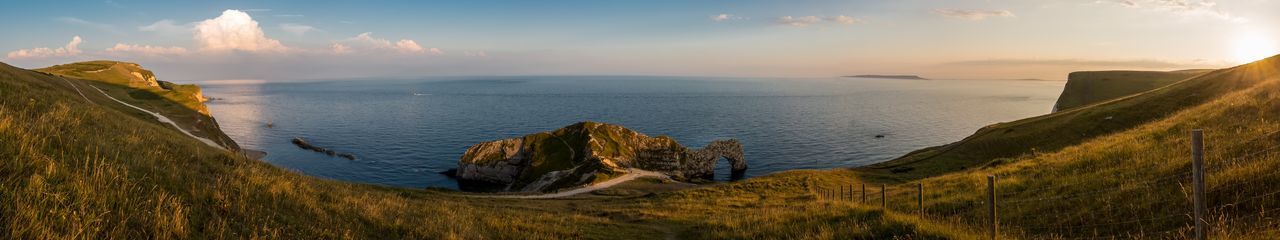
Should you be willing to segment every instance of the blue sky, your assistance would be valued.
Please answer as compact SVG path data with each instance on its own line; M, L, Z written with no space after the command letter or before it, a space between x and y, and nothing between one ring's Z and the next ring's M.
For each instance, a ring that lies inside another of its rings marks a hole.
M109 1L50 1L2 3L0 27L8 33L0 42L0 61L27 68L81 60L110 59L138 62L167 78L185 80L236 79L284 79L429 76L438 75L656 75L818 77L857 74L917 74L941 78L1031 78L1062 79L1070 71L1108 69L1173 69L1229 66L1276 53L1280 17L1268 10L1280 9L1276 0L1200 1L1196 0L1008 1L767 1L398 1Z

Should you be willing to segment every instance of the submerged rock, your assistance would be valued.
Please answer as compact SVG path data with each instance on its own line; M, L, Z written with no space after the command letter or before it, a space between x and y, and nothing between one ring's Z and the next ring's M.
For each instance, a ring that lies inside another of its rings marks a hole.
M713 141L702 149L690 149L665 136L652 137L615 125L591 122L581 122L557 130L472 145L462 156L455 174L459 180L484 182L503 185L506 191L544 192L603 181L624 174L630 169L638 169L662 173L681 181L711 178L718 158L727 158L734 173L742 173L747 167L739 142L733 139Z
M324 154L331 156L336 156L345 158L349 160L356 160L356 158L353 154L347 153L339 153L333 150L313 145L306 141L300 137L295 137L290 141L295 145L301 148Z

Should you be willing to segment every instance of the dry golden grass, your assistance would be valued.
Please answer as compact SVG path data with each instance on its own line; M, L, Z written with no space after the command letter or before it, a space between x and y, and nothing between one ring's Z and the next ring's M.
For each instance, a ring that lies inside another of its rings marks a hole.
M664 238L723 238L727 237L836 239L856 237L962 238L964 234L891 213L845 205L832 207L814 200L803 174L783 174L790 177L763 178L693 190L631 198L531 200L468 197L459 192L392 188L315 179L204 145L145 118L131 117L127 108L112 107L113 102L93 94L82 97L68 83L47 75L0 65L0 201L0 238L40 239L233 238L485 239ZM759 211L746 201L755 199L778 210Z
M1222 239L1276 238L1280 222L1266 214L1280 204L1272 194L1279 190L1280 150L1249 154L1280 145L1280 105L1280 64L1247 66L1219 75L1230 90L1200 104L1184 107L1129 128L1099 135L1059 149L1039 150L906 183L893 189L888 210L879 208L878 194L870 194L871 205L823 197L824 191L855 183L886 180L883 173L848 169L791 171L730 183L630 197L592 197L550 200L500 199L468 196L452 191L391 188L311 178L205 146L170 129L134 117L95 98L85 100L68 87L43 75L0 65L0 201L0 237L34 239L137 238L263 238L570 239L582 238L635 239L683 238L700 239L982 239L987 223L985 207L986 175L999 175L1002 231L1004 238L1036 238L1113 237L1121 239L1183 238L1189 235L1188 180L1178 175L1188 171L1188 130L1205 129L1210 172L1208 182L1212 237ZM918 183L925 184L925 218L919 218L911 187ZM1128 104L1121 99L1097 106Z

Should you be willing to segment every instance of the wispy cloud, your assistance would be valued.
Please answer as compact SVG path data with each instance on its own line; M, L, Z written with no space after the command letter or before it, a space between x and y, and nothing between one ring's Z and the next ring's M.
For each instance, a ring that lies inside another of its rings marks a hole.
M802 16L798 17L788 16L784 16L777 19L777 23L784 25L791 26L808 26L821 21L821 18L814 16Z
M273 16L283 18L298 18L303 17L306 15L298 14L278 14Z
M95 22L84 20L79 18L71 17L60 17L55 20L65 23L82 26L114 34L123 34L123 32L113 25L109 24Z
M317 28L307 25L291 23L285 23L278 26L284 31L295 35L302 36L308 32L315 31L320 31Z
M986 60L980 60L960 61L944 63L943 65L954 66L977 67L1023 67L1046 66L1062 66L1096 68L1133 69L1165 69L1190 68L1211 65L1205 61L1182 62L1148 59L1126 60L1106 60L1084 59L988 59Z
M382 38L373 37L371 32L364 32L355 37L342 41L353 45L350 46L346 45L340 45L343 51L339 51L339 44L335 44L333 48L335 53L345 53L354 52L353 47L358 47L370 50L390 50L402 53L415 53L438 54L444 54L439 48L424 48L415 41L408 39L401 39L395 42Z
M996 17L1017 17L1013 12L1006 10L974 10L952 9L935 9L931 11L933 14L949 18L976 21Z
M865 22L863 20L854 18L849 16L841 15L832 17L825 18L829 21L841 24L847 24L845 25L854 24Z
M118 43L114 46L104 50L107 54L118 55L130 55L128 54L137 55L154 56L163 55L179 55L188 53L187 48L177 47L163 47L147 45L136 45L130 44Z
M1193 17L1209 17L1238 22L1248 22L1246 18L1234 16L1230 13L1218 7L1218 3L1213 1L1205 0L1196 1L1188 0L1106 0L1098 2L1108 2L1113 3L1130 8L1164 12Z
M109 6L117 8L121 8L122 9L126 7L124 6L119 3L112 0L108 0L104 1L104 3Z
M74 36L71 41L63 47L54 49L43 47L28 49L23 49L10 52L6 55L8 59L43 58L52 57L62 57L79 55L82 51L77 47L83 42L80 36Z
M164 19L145 26L141 26L137 27L137 31L149 32L153 32L161 34L175 34L173 35L182 34L190 34L194 26L194 23L183 24L181 25L177 24L172 20Z
M336 54L344 54L351 53L352 51L350 47L344 44L339 43L335 43L331 45L331 51Z
M808 26L825 22L848 25L853 24L862 23L863 20L844 15L840 15L836 16L823 17L817 16L798 16L800 17L786 16L780 17L775 21L779 24L789 26L801 27Z
M732 21L745 19L743 17L735 15L722 13L723 14L713 15L708 18L713 21L719 22Z

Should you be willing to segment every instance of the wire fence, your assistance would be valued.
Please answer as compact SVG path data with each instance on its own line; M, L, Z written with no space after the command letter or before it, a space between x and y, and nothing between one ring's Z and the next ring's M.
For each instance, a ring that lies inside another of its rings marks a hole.
M994 177L989 178L991 189L984 189L986 184L960 184L940 193L970 192L967 198L950 198L932 202L925 196L937 198L942 194L928 195L924 183L888 185L863 183L841 185L837 188L818 188L814 190L821 201L843 201L882 206L889 210L913 212L933 219L978 226L990 225L991 237L996 239L1001 228L1036 238L1061 239L1100 239L1205 238L1209 221L1231 224L1235 219L1258 215L1256 220L1250 222L1258 234L1280 234L1280 229L1269 229L1265 227L1280 225L1280 218L1266 218L1265 211L1269 208L1280 207L1280 191L1256 190L1280 179L1280 172L1275 169L1251 169L1246 167L1280 153L1279 131L1272 131L1242 142L1261 149L1215 160L1210 164L1203 160L1203 146L1193 141L1193 156L1189 166L1182 170L1158 175L1143 173L1090 176L1091 181L1001 191L999 181ZM1071 215L1054 216L1055 210L1076 209L1086 207L1092 211L1073 211ZM1259 171L1242 180L1240 176L1226 177L1234 171ZM1206 188L1204 180L1222 177L1213 188ZM972 193L986 192L986 197L973 198ZM1252 192L1239 191L1247 185ZM1193 140L1201 138L1197 129ZM1188 162L1174 161L1180 165ZM1162 200L1150 201L1154 197Z

